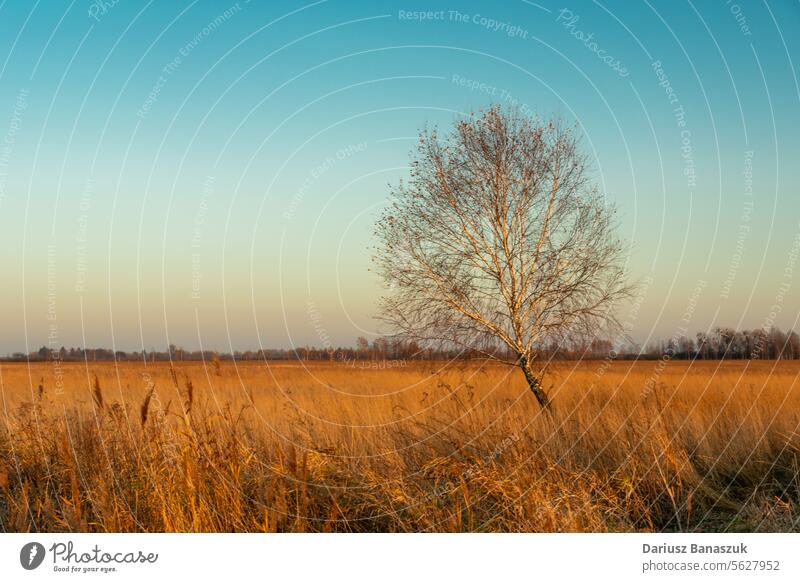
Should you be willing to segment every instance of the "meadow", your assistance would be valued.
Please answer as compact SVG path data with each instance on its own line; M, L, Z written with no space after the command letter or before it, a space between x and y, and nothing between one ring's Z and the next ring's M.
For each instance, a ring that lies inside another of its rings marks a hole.
M800 530L800 361L664 362L587 361L556 363L545 381L555 404L551 414L541 412L518 369L479 362L321 363L283 362L69 363L0 363L0 527L2 531L195 532L418 532L796 531Z

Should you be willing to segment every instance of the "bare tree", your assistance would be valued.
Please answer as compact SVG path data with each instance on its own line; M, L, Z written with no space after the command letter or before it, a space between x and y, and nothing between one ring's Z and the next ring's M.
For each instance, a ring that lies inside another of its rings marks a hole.
M614 308L619 299L630 296L632 289L625 281L623 269L624 248L614 234L613 208L607 207L588 177L587 157L581 153L573 130L556 121L545 122L496 106L457 122L453 131L442 138L436 130L422 130L416 155L412 157L410 180L393 189L390 204L376 224L376 266L390 290L382 301L382 317L397 334L416 341L449 343L482 352L485 356L518 366L541 407L548 408L551 402L541 382L547 366L538 355L544 343L573 338L579 333L591 338L617 324Z

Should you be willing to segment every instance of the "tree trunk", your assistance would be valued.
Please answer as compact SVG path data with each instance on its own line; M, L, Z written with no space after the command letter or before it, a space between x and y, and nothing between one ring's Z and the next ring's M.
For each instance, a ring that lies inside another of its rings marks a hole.
M519 357L519 365L522 370L531 392L533 393L542 409L551 412L551 403L550 399L542 387L531 366L529 358L523 355Z

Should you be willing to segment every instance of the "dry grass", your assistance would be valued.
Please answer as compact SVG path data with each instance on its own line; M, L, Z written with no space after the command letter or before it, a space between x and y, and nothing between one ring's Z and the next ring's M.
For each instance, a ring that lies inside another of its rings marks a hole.
M542 416L518 373L501 366L416 364L398 368L363 370L332 364L217 364L62 364L63 379L57 381L53 364L2 364L1 369L2 408L0 422L0 527L7 531L365 531L797 531L800 527L800 410L799 363L670 363L659 373L656 363L562 364L549 376L556 406L552 418Z

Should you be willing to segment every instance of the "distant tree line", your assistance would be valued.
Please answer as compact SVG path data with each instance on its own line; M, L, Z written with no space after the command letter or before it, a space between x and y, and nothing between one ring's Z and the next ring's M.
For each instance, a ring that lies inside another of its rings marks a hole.
M248 361L325 361L342 363L372 361L479 359L486 358L485 351L423 347L414 342L404 342L394 338L379 337L372 341L360 336L353 347L326 348L306 346L287 349L275 348L222 353L210 350L192 351L173 345L162 351L154 349L130 352L100 348L66 348L54 349L44 346L30 353L16 352L0 359L4 361L164 361L210 361L225 360ZM617 347L611 340L597 339L587 342L576 341L569 344L553 344L541 347L540 354L543 359L568 360L613 358L620 359L659 359L666 355L673 359L687 360L800 359L800 336L794 331L784 332L774 327L769 329L739 330L718 327L711 332L698 332L694 338L685 336L652 342L643 348L633 344ZM513 355L498 348L495 355L499 358L513 361Z
M698 332L694 338L684 337L662 341L648 348L645 355L651 357L658 357L662 354L667 354L676 359L800 359L800 336L794 331L784 332L774 327L767 330L761 329L737 331L731 328L716 328L710 333Z
M589 342L577 342L569 346L560 345L541 350L544 356L555 359L596 359L608 357L609 353L620 359L638 359L653 360L667 356L671 359L693 360L752 359L800 359L800 336L794 331L784 332L775 326L769 329L740 330L724 327L718 327L709 332L697 332L694 338L689 336L677 336L667 340L659 339L643 347L633 344L624 345L615 349L614 344L608 340L596 339Z

